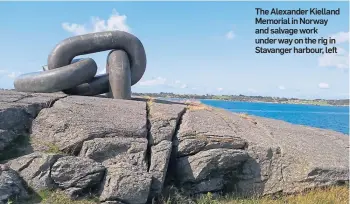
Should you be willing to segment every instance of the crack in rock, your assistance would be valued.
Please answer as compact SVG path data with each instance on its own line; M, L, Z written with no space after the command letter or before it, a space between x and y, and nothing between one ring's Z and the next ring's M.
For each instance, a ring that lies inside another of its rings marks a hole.
M21 177L22 177L31 188L37 191L48 189L52 189L56 187L56 186L51 177L51 168L53 165L62 155L50 154L40 153L35 151L34 153L17 158L9 161L7 164L10 168L18 172Z
M148 118L150 126L149 133L150 157L150 162L149 171L152 176L151 192L149 196L149 199L155 198L160 195L163 189L164 183L168 168L170 159L172 153L173 139L177 133L179 128L184 114L186 110L186 106L182 105L174 104L169 104L153 103L147 102L149 112L148 114Z

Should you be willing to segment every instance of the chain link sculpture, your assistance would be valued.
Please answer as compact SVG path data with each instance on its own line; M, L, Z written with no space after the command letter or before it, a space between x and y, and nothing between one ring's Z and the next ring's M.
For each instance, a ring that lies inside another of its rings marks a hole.
M61 91L67 94L74 95L92 96L106 93L110 98L127 99L131 99L131 86L137 83L142 77L146 68L146 56L144 48L140 40L131 34L121 31L110 31L106 32L100 32L77 36L65 39L57 45L49 55L48 60L47 68L44 68L42 72L38 72L20 75L14 82L15 90L23 92L34 92L49 93ZM72 59L75 57L81 55L94 53L111 50L107 57L106 74L95 76L97 71L97 66L94 60L90 58L82 59Z

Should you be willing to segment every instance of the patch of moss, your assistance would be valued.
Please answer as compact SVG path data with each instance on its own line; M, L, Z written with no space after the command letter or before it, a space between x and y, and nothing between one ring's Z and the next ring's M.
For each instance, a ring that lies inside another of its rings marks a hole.
M56 145L52 143L48 142L44 142L32 139L31 138L30 143L35 143L40 145L41 146L47 147L45 151L42 152L48 153L61 154L65 154L64 152L60 150L60 148Z
M45 152L48 153L63 154L65 153L61 151L57 145L51 143L47 143L48 148L50 148Z

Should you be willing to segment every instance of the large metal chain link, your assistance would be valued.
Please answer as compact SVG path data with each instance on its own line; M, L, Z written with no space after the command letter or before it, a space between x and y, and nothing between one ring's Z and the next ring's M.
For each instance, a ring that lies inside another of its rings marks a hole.
M23 92L35 92L48 93L62 91L67 94L76 95L92 96L107 93L108 97L123 99L131 99L131 86L137 83L142 77L146 68L146 54L143 46L140 40L132 34L121 31L107 31L77 36L68 38L60 42L49 55L47 67L43 71L20 75L14 82L15 90ZM107 57L106 74L95 76L97 71L97 66L94 60L90 58L82 59L74 59L74 57L81 55L94 53L111 50Z

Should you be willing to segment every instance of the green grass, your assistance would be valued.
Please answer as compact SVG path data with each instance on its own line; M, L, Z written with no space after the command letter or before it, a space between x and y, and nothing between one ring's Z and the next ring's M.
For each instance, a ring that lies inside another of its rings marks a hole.
M259 198L245 198L229 197L231 196L219 198L218 200L214 200L212 195L210 193L201 197L198 201L198 204L349 204L349 186L338 186L336 187L331 187L320 189L316 189L306 192L294 195L276 196L267 196Z
M210 193L203 195L194 202L198 204L349 204L349 186L345 186L329 187L327 188L310 190L310 191L294 195L267 196L258 198L240 198L233 196L223 196L216 198ZM61 191L52 191L47 190L43 191L40 191L29 200L25 202L8 201L7 204L31 204L35 203L56 204L98 204L99 202L98 198L94 196L91 196L88 198L76 200L72 200L68 197ZM190 199L183 196L177 191L173 193L172 192L170 197L164 199L156 204L182 204L194 203Z
M83 199L75 200L70 199L63 191L55 190L56 191L44 190L39 192L38 192L34 195L32 195L30 199L26 201L14 202L12 201L9 203L14 204L31 204L35 203L52 204L95 204L99 203L99 199L97 197L91 196L88 198Z
M46 150L43 150L44 153L48 153L59 154L67 155L68 153L61 151L59 147L55 144L54 143L46 142L34 139L31 139L30 142L32 144L34 143L39 145L45 147Z
M50 148L45 152L48 153L61 154L65 154L65 153L61 151L57 145L51 143L47 143L47 147Z

